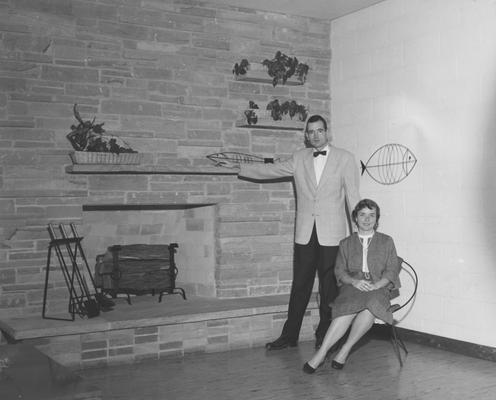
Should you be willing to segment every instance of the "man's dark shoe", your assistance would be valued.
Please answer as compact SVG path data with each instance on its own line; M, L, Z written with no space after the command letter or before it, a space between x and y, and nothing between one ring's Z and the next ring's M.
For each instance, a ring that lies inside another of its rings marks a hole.
M272 342L267 343L265 346L267 350L280 350L289 347L296 347L297 345L297 341L291 341L285 337L283 336L282 336Z

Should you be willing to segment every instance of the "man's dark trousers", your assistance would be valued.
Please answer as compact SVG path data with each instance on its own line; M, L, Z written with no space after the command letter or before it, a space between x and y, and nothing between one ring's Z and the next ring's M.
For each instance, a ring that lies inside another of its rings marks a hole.
M320 299L319 309L320 321L315 333L317 339L324 337L331 322L332 314L332 310L328 304L335 299L338 291L334 274L334 266L339 246L321 246L318 241L315 224L309 243L304 245L299 244L295 244L293 275L293 279L288 310L288 318L285 323L281 336L286 338L291 343L296 343L298 339L304 315L311 296L315 278L316 270L319 278L319 285Z

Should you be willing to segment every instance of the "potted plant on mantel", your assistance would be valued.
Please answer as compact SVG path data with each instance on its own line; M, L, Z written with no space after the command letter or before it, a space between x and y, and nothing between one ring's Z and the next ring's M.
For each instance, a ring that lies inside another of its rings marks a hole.
M305 83L309 68L308 64L300 63L296 57L290 57L280 51L277 51L273 59L265 59L261 64L265 71L269 76L274 87L278 84L286 84L290 78L294 76L299 84ZM240 63L234 63L233 72L237 79L243 80L244 79L249 80L248 75L248 71L256 69L249 62L247 59L242 59Z
M91 121L83 121L77 108L77 104L74 104L73 110L75 118L80 124L71 126L71 131L66 137L70 142L75 151L71 152L70 156L74 164L139 164L141 160L141 154L134 150L123 140L113 135L106 135L103 127L104 123L99 124L95 124L95 118Z

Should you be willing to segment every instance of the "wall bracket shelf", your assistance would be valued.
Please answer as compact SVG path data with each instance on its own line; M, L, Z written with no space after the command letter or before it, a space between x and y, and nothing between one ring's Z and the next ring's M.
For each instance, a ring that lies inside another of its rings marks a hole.
M70 174L123 174L134 175L138 174L157 175L237 175L237 171L223 167L208 166L188 167L184 166L178 167L169 167L161 165L130 165L108 164L77 164L66 166L66 172Z
M244 75L235 75L235 80L238 81L248 82L255 83L268 84L273 85L273 79L267 75L266 71L249 71ZM289 78L283 86L300 86L304 83L295 78Z
M292 125L286 125L283 123L279 124L275 122L271 124L272 123L265 123L249 124L245 121L237 121L235 126L239 128L260 129L280 130L291 131L303 131L304 126L302 123L300 126Z

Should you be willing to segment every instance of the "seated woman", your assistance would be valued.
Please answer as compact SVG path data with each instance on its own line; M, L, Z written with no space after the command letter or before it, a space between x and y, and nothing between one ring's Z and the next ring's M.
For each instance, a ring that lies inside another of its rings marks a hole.
M380 216L380 209L376 202L369 199L363 199L357 204L352 213L352 218L359 231L342 240L340 244L335 266L335 274L337 282L340 287L340 293L331 305L333 318L320 348L308 362L303 365L304 372L311 374L324 362L328 351L347 331L351 324L351 329L349 335L332 362L331 366L336 369L342 369L352 348L358 341L372 326L376 317L390 324L394 321L390 309L390 290L399 287L399 280L398 276L400 267L394 243L391 237L376 231Z

